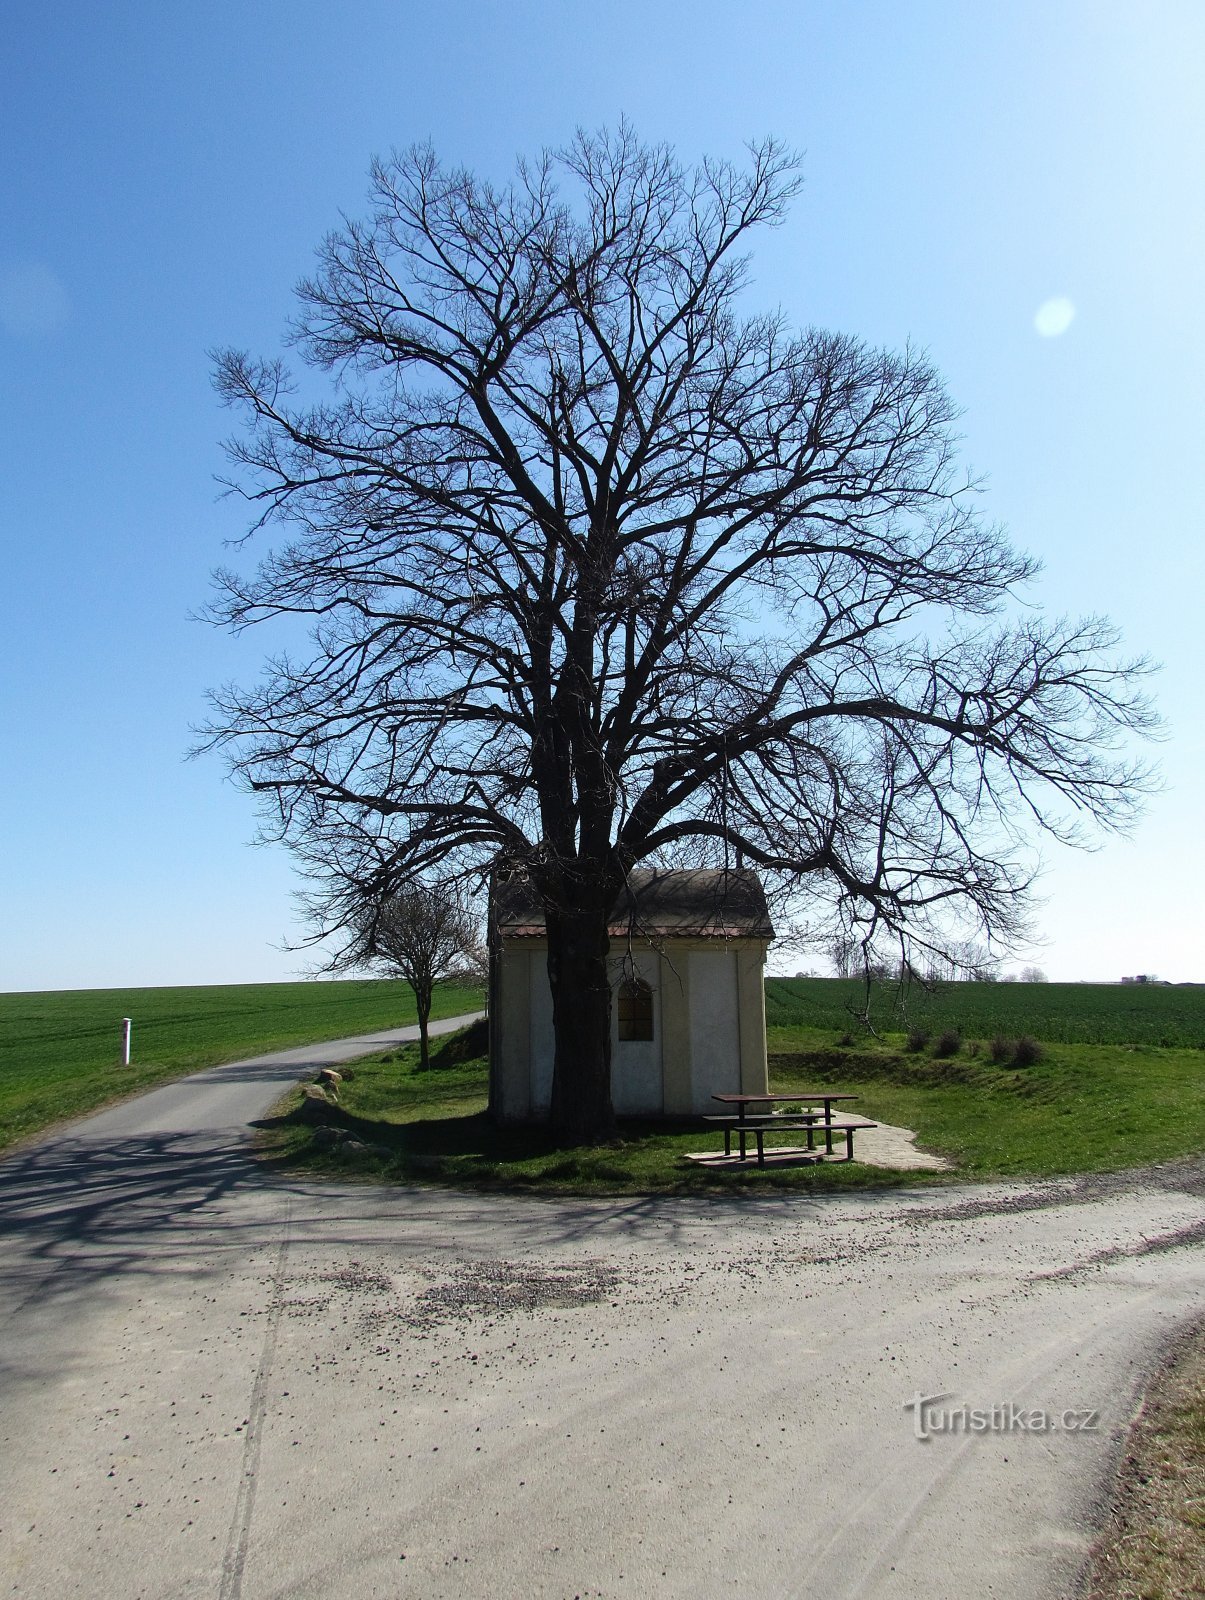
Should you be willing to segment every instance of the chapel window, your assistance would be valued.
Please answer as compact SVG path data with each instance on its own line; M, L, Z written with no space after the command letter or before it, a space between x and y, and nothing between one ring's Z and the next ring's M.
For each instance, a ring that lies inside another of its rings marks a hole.
M620 1041L650 1041L654 1038L653 1021L653 994L650 986L641 979L630 979L621 984L618 994L618 1037Z

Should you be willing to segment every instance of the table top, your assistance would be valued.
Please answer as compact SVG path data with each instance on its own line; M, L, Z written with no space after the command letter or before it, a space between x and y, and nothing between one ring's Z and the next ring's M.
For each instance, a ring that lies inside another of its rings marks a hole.
M788 1094L774 1093L742 1094L713 1094L711 1098L719 1102L739 1105L774 1101L801 1102L809 1100L817 1100L829 1102L840 1100L853 1100L860 1096L848 1093L833 1093L826 1090L804 1090Z

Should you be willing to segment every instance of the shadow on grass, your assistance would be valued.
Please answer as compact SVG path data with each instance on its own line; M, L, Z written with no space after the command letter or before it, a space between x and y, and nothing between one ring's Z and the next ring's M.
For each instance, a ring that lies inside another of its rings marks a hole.
M431 1054L428 1071L440 1071L463 1066L484 1057L488 1049L489 1036L487 1020L483 1017L464 1029L447 1037Z
M715 1169L688 1162L684 1156L714 1143L715 1134L691 1119L655 1123L623 1121L616 1139L596 1144L565 1147L540 1128L497 1127L484 1110L418 1117L403 1122L364 1116L332 1105L325 1121L335 1138L295 1111L257 1122L264 1160L282 1170L410 1183L549 1194L655 1194L672 1195L880 1189L942 1181L945 1175L864 1167L856 1163Z

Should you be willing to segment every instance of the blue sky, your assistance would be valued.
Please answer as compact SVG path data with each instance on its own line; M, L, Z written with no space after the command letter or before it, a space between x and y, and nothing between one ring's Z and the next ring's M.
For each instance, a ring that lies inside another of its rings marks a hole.
M293 871L282 850L249 848L254 810L213 760L183 761L207 685L255 676L268 636L231 640L190 620L241 514L215 487L228 420L211 392L207 350L226 343L274 353L297 281L326 229L363 209L369 157L429 136L445 156L502 177L516 155L627 115L646 138L674 142L682 156L739 155L744 140L771 132L805 151L807 184L787 226L759 243L754 293L796 318L896 346L909 339L928 349L963 407L966 460L988 479L988 507L1047 567L1038 595L1051 611L1110 613L1132 647L1165 663L1157 692L1171 729L1161 755L1168 786L1133 839L1084 857L1049 847L1037 959L1053 978L1107 978L1146 969L1174 979L1205 979L1201 718L1205 312L1202 307L1205 11L1196 0L1007 5L751 3L512 3L271 0L39 5L8 0L0 87L0 439L5 600L1 645L0 989L262 980L294 975ZM1051 299L1075 308L1064 332L1042 336L1034 316Z

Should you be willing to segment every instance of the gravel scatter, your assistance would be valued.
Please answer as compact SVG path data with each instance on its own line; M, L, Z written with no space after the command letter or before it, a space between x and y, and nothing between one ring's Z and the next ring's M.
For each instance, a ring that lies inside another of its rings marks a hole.
M1114 1198L1162 1191L1198 1196L1205 1195L1205 1158L1195 1157L1110 1173L1092 1173L1013 1186L991 1185L979 1194L942 1203L901 1208L883 1213L883 1219L917 1224L950 1222L1072 1205L1087 1205Z
M412 1307L400 1312L401 1320L416 1328L429 1328L454 1321L598 1303L613 1294L619 1281L615 1268L597 1261L536 1266L505 1260L464 1261L452 1277L419 1293Z

